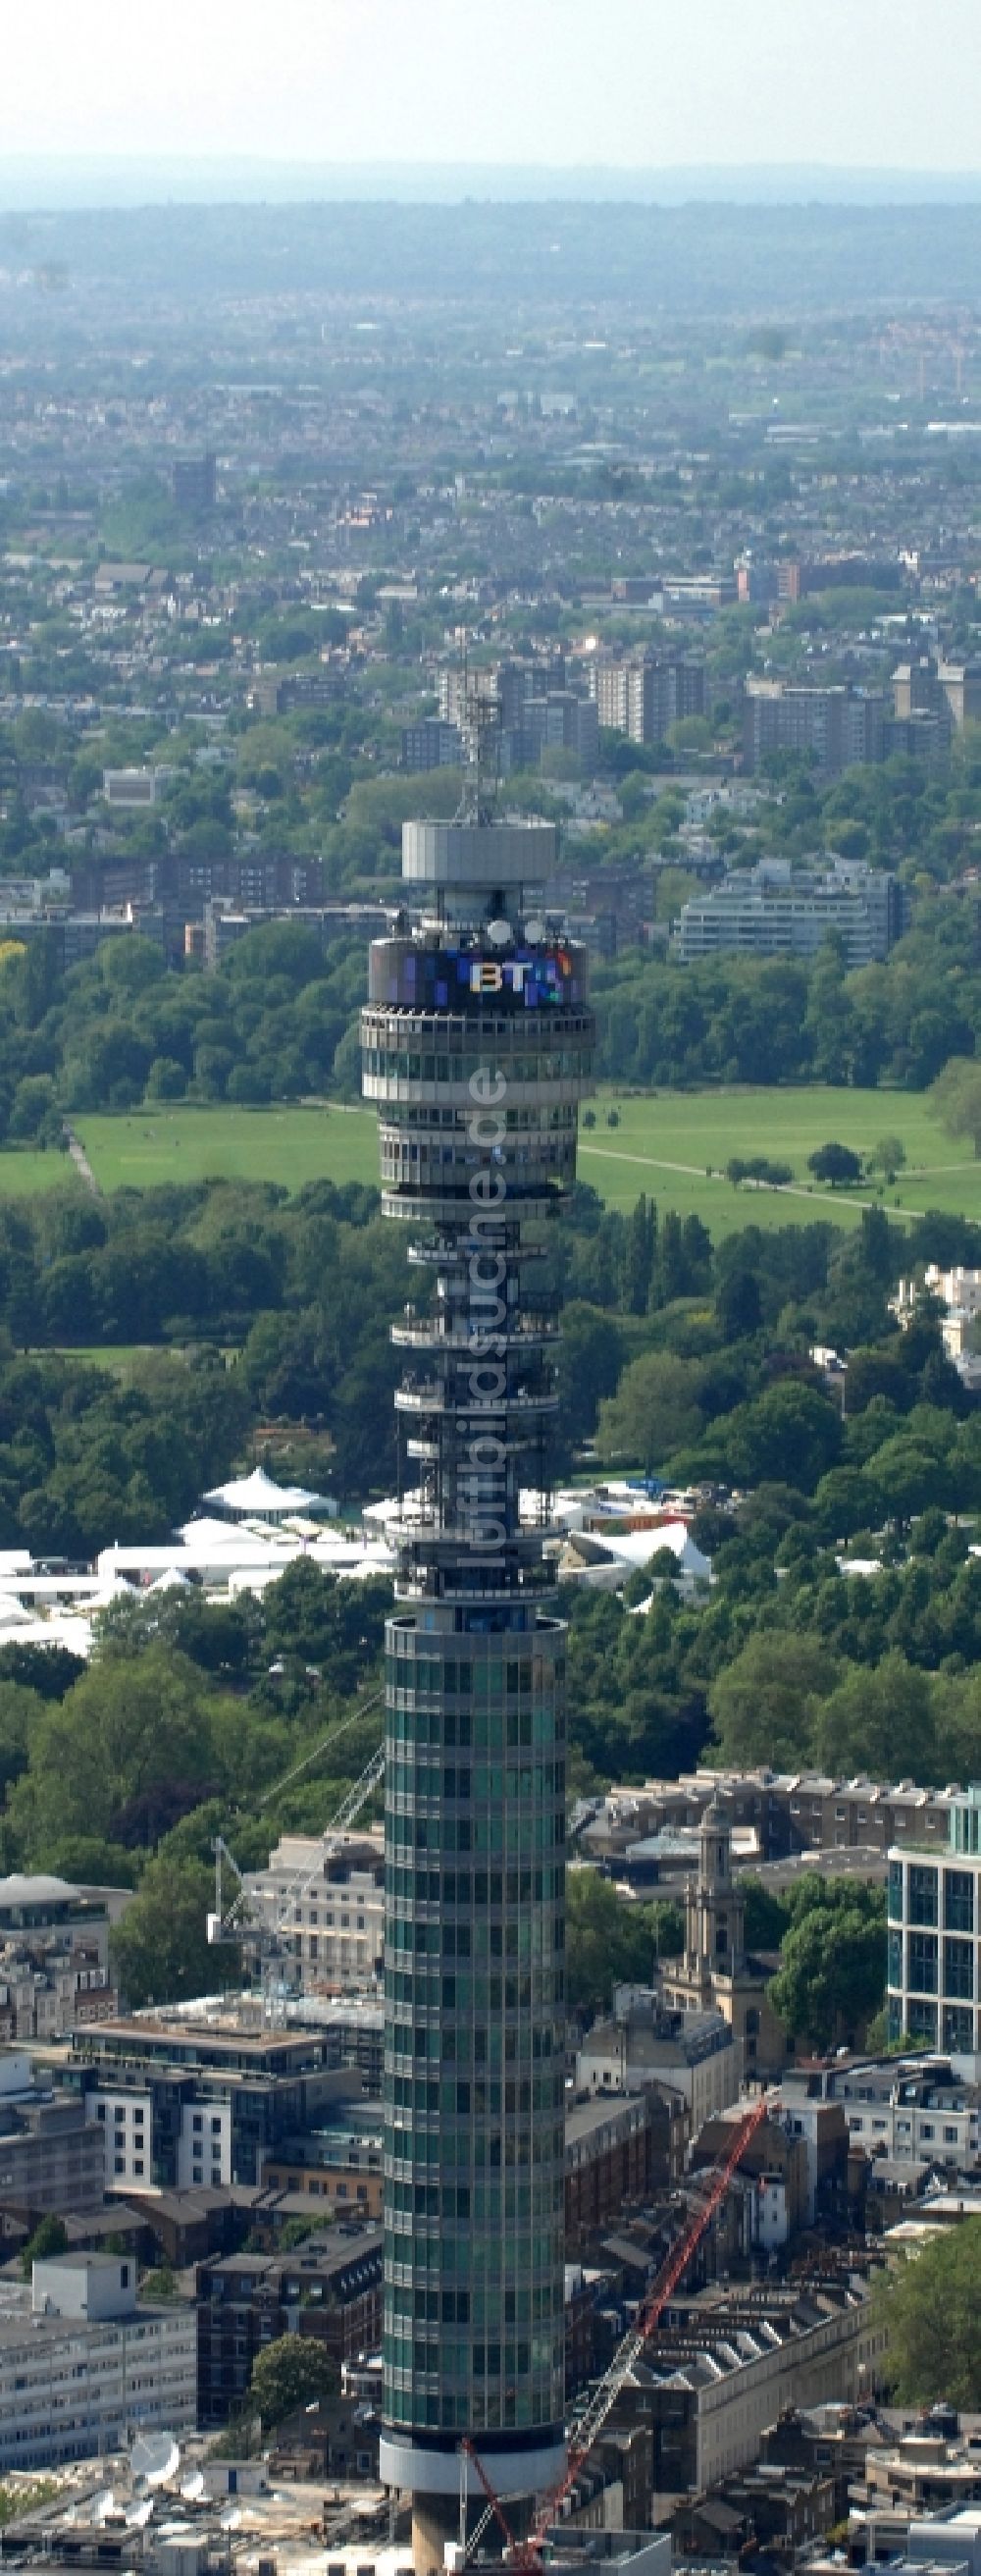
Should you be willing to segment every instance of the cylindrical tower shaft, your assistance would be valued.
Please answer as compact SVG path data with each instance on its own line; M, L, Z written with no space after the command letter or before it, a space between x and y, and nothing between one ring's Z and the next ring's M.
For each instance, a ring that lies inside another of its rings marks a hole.
M574 1180L577 1103L590 1081L592 1036L583 953L527 908L525 893L553 862L548 827L498 825L481 813L452 825L406 825L402 874L420 909L373 948L362 1029L365 1095L378 1103L385 1211L410 1223L416 1298L393 1335L406 1363L396 1402L405 1461L395 1611L386 1635L385 2427L381 2476L419 2497L419 2532L438 2526L459 2487L461 2437L471 2437L501 2492L530 2493L561 2467L564 2405L564 2007L565 1629L549 1612L543 1552L557 1312L542 1283L541 1234Z

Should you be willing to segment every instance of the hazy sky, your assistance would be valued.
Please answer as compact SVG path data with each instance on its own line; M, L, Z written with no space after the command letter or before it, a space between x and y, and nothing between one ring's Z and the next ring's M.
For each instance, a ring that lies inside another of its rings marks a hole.
M243 154L302 160L589 164L642 167L708 163L809 163L964 171L981 165L981 0L655 0L363 0L131 0L20 0L6 22L0 112L0 154Z

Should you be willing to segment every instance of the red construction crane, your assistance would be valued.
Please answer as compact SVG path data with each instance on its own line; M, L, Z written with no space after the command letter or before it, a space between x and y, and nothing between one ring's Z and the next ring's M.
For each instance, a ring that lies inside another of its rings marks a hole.
M636 2320L576 2424L569 2444L566 2466L559 2481L540 2498L526 2539L516 2540L502 2503L471 2440L465 2440L461 2447L469 2457L506 2542L509 2564L516 2576L541 2576L544 2540L611 2413L622 2390L722 2200L751 2139L773 2105L773 2097L761 2096L735 2128L730 2146L721 2160L692 2184L699 2200L648 2290Z

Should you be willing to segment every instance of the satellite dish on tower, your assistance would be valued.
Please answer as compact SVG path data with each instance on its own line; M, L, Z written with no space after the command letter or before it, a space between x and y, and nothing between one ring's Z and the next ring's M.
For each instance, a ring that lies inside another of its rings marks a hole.
M537 945L545 938L545 926L543 921L537 917L526 921L525 926L525 937L530 944Z
M130 2460L133 2479L142 2481L147 2487L156 2488L166 2484L176 2476L180 2463L180 2447L173 2434L167 2430L159 2433L138 2436L132 2445Z
M488 922L486 932L487 938L494 948L503 948L511 943L513 935L511 923L505 917L496 917Z

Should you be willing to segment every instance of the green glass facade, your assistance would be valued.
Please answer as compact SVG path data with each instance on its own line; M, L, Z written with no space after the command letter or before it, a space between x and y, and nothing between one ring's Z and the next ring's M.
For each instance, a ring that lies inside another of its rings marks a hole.
M551 1615L544 1553L557 1314L542 1258L544 1230L574 1181L577 1105L590 1080L592 1039L584 954L526 906L522 870L551 863L550 833L493 825L476 801L469 822L405 827L402 869L418 914L372 948L362 1032L365 1095L378 1106L384 1210L411 1227L412 1300L392 1335L404 1358L397 1403L402 1471L396 1609L386 1635L385 2261L383 2478L427 2497L456 2493L460 2437L470 2437L502 2492L544 2485L562 2459L564 2405L564 2056L565 1628Z

